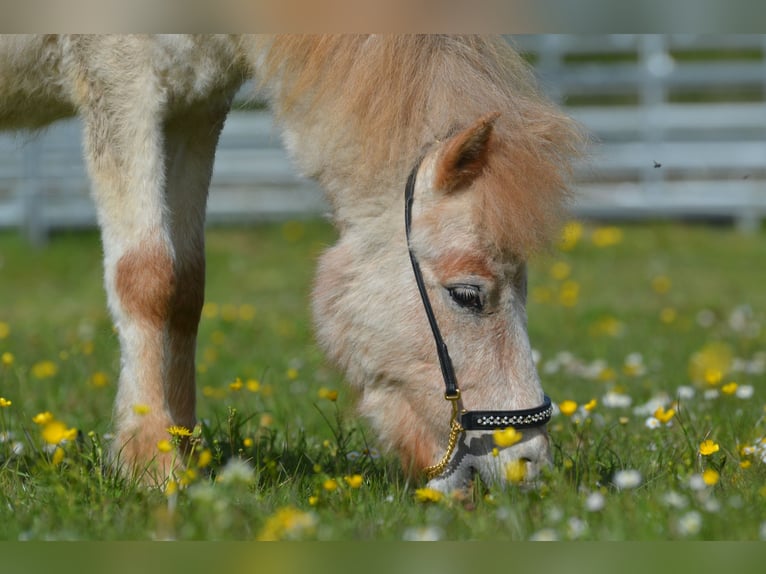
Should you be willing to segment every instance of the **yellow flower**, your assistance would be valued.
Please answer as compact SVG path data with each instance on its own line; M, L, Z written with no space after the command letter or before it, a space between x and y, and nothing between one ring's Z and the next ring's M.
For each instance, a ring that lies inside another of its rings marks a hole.
M675 410L671 408L666 410L664 407L659 407L654 413L654 417L662 423L667 423L673 418L675 414Z
M671 279L664 275L658 275L652 279L651 284L652 288L655 292L659 294L663 294L667 293L670 289L672 285Z
M705 484L709 486L713 486L718 483L720 476L718 472L712 469L707 469L702 473L702 478Z
M297 369L293 368L289 368L286 374L288 379L293 380L297 379L299 375L299 373Z
M331 478L324 481L322 486L324 490L330 492L334 491L338 489L338 484L337 480Z
M259 392L261 386L259 381L255 379L249 379L246 384L248 391L255 393Z
M562 414L566 416L571 416L576 411L578 406L576 402L571 400L564 400L559 405L559 409Z
M255 307L249 304L244 304L239 306L238 313L239 319L242 321L251 321L255 318L256 312Z
M315 506L317 505L319 501L319 497L315 495L313 495L309 497L308 501L310 506Z
M523 434L512 427L507 427L509 428L495 430L493 433L493 438L495 445L502 448L511 446L519 442Z
M242 378L237 377L234 382L230 383L229 386L230 390L234 391L238 391L242 389L243 387L243 383L241 379Z
M160 452L164 453L167 453L171 451L173 447L169 440L165 439L163 439L157 442L157 448Z
M721 387L721 392L728 395L732 395L733 394L737 391L738 385L737 383L732 381L726 384Z
M622 230L614 226L597 227L593 232L591 238L593 244L597 247L606 247L615 245L620 243L623 238L623 234Z
M66 440L74 440L77 435L77 430L74 428L67 428L65 424L56 420L50 420L43 426L42 433L43 440L49 444L56 445Z
M0 358L1 362L2 362L3 366L7 367L11 366L14 362L14 357L12 353L8 352L4 352Z
M597 399L594 398L584 405L583 404L583 408L588 412L592 412L596 407L598 403Z
M218 317L219 311L219 307L217 303L212 302L208 302L203 305L202 314L205 319L214 319Z
M53 420L53 415L49 411L45 411L37 414L32 418L33 422L39 425L43 425L48 423Z
M558 261L552 265L549 271L551 277L558 281L562 281L569 277L571 273L571 265L566 262L562 261Z
M165 495L169 497L173 495L177 492L178 488L178 483L173 480L169 480L165 488Z
M416 500L423 503L430 502L437 502L441 501L443 497L443 493L437 490L431 488L425 487L416 490L414 494Z
M516 484L522 482L526 476L527 464L522 460L518 459L508 463L506 466L506 479L510 482Z
M6 408L11 406L12 405L12 401L7 399L3 397L0 397L0 408Z
M191 436L191 432L188 428L181 426L177 426L175 425L167 428L167 432L172 436L181 437L186 437Z
M749 468L752 464L753 463L749 460L742 460L740 463L740 468L745 469Z
M572 280L566 280L561 285L559 293L559 303L565 307L573 307L577 304L579 296L579 291L580 287L578 283Z
M661 310L660 315L660 319L662 323L667 324L673 323L677 317L677 312L674 308L666 307Z
M58 466L63 461L64 457L64 451L61 447L57 447L54 452L51 461L54 466Z
M363 483L363 477L359 474L348 476L344 476L344 480L349 487L353 489L357 489L361 487Z
M9 325L5 322L0 322L0 340L4 339L8 337L10 333L10 329Z
M252 447L254 442L252 438L248 437L243 439L243 445L245 448L249 448Z
M212 459L212 452L208 449L204 449L199 455L197 462L197 468L205 468L211 463Z
M338 392L335 390L331 390L324 387L321 387L318 392L319 398L326 399L333 402L337 400L338 396Z
M699 351L693 354L689 361L689 374L691 379L696 382L704 382L710 385L716 385L720 383L724 375L730 371L733 361L733 350L729 345L719 342L714 342L706 345Z
M257 538L260 541L274 541L284 539L297 538L304 535L309 535L314 531L317 520L316 516L312 513L304 512L292 507L285 507L278 510L267 520Z
M46 361L41 361L33 365L32 369L32 373L35 378L39 379L43 379L50 378L56 375L58 371L58 366L53 362L49 360L44 360Z
M150 412L150 408L148 405L144 404L134 404L132 408L134 414L141 416L143 416L149 413Z
M720 448L718 444L708 438L707 440L703 441L699 446L699 453L704 456L708 456L714 453L719 451Z
M93 373L90 379L90 384L94 386L99 388L103 387L107 385L109 381L108 377L105 372L98 371Z
M262 427L270 427L273 423L274 421L273 416L267 413L265 413L261 415L259 422L259 426Z
M565 225L559 245L560 249L564 251L571 251L577 244L583 233L583 227L581 223L575 221L571 221Z

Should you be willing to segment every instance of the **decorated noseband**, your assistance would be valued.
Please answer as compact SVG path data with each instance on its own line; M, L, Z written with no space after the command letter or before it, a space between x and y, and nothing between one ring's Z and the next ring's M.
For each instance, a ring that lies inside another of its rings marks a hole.
M424 283L419 264L410 244L411 216L417 174L422 158L416 162L408 177L405 190L405 228L409 254L418 289L435 342L442 374L445 385L445 399L452 403L452 413L450 423L450 433L447 450L443 458L436 464L425 468L424 471L429 481L443 473L449 462L460 435L467 430L493 430L511 427L518 429L543 426L549 422L552 414L551 399L546 394L542 405L529 409L502 411L485 410L481 411L459 410L460 392L449 352L440 332Z

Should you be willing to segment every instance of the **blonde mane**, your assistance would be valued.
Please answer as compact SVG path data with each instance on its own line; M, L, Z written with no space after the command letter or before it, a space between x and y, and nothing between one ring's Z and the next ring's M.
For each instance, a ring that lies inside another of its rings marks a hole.
M544 245L557 226L567 199L567 184L572 158L578 154L584 140L575 124L542 97L527 64L503 39L471 36L412 35L410 36L278 36L269 40L261 81L278 87L274 97L277 116L286 117L297 113L303 118L321 115L334 124L336 137L349 139L339 144L359 154L353 169L357 184L368 183L383 173L401 187L411 166L424 149L491 112L501 112L493 134L494 152L481 188L475 217L488 229L497 248L525 254Z

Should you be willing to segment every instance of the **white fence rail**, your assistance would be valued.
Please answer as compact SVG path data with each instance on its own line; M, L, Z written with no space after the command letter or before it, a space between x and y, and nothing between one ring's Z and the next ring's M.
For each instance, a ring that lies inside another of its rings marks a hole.
M648 35L586 36L547 35L515 37L510 40L530 56L549 95L560 103L594 135L591 157L578 168L576 214L599 218L730 217L744 228L755 228L766 215L766 36L666 36ZM60 122L39 135L0 134L0 227L20 227L33 241L42 241L52 229L95 225L95 217L80 149L80 132L77 120ZM209 222L214 223L311 216L328 209L317 185L296 176L267 113L234 110L227 121L218 150L209 200Z

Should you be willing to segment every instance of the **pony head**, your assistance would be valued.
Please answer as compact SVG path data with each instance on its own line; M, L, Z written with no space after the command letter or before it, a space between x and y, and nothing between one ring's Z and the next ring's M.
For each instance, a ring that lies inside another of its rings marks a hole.
M509 123L493 111L428 146L417 169L408 246L404 227L403 186L401 210L390 210L373 219L343 228L339 242L321 257L313 298L318 337L330 356L345 370L350 383L358 390L360 411L370 420L382 440L400 454L405 469L416 475L440 461L448 450L451 414L434 341L415 281L407 247L417 259L433 312L450 353L461 395L459 410L522 410L542 405L544 397L527 334L525 309L528 256L544 244L560 217L562 185L559 173L553 173L539 157L544 138L529 146L529 138L515 138ZM428 485L447 491L467 485L476 474L488 482L534 478L551 459L548 436L544 426L521 430L520 441L495 440L492 432L468 431L462 432L444 468Z

